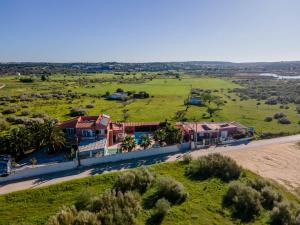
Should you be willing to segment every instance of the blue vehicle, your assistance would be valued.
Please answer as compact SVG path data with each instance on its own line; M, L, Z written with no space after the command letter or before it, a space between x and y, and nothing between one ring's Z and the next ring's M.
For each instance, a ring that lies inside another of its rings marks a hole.
M6 176L8 176L11 172L11 156L9 155L0 155L0 175L1 177Z

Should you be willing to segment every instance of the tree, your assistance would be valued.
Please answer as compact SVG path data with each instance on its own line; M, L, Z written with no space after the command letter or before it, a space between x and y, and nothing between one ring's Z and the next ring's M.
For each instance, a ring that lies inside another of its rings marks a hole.
M154 140L159 142L160 145L162 145L166 138L166 130L164 129L158 129L160 130L156 130L154 134Z
M8 138L10 151L10 154L17 157L21 157L25 154L26 150L27 150L31 147L32 143L32 139L33 139L31 135L26 128L27 127L21 126L11 130L11 131Z
M53 121L49 121L49 122L44 123L43 127L44 137L44 142L47 147L48 145L48 147L51 152L55 151L60 148L65 144L65 139L64 134L57 126Z
M151 144L151 140L149 136L150 135L144 135L142 136L141 137L140 142L140 146L141 146L145 149L149 147Z
M181 129L176 128L172 126L169 126L169 125L164 129L166 130L166 134L165 141L168 145L180 143L182 142L182 139L183 137Z
M210 115L211 118L212 116L215 111L213 108L208 107L207 110L207 111Z
M136 146L135 140L133 136L127 135L123 140L121 144L121 147L122 151L127 151L129 152L133 150Z

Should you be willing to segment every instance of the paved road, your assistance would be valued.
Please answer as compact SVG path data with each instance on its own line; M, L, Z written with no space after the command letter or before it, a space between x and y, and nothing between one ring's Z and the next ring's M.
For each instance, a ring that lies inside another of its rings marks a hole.
M83 168L70 171L66 171L58 173L46 175L42 175L37 177L24 180L16 182L12 182L0 185L0 194L3 194L20 190L36 188L61 182L95 175L111 171L133 168L143 165L148 165L167 161L171 161L180 160L182 156L182 153L178 153L178 154L159 156L142 159L138 159L122 162L110 164L96 166L91 168ZM284 137L265 140L254 141L247 144L232 146L211 147L211 148L203 150L195 150L191 152L192 156L196 157L207 154L212 153L228 151L238 151L250 149L254 149L258 150L266 146L277 144L293 143L299 141L300 141L300 135L290 136Z

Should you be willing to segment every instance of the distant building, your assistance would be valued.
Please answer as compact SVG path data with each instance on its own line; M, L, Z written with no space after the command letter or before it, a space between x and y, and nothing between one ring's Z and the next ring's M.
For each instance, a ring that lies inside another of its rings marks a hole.
M200 97L194 96L190 96L188 100L188 103L191 105L202 105L202 99Z
M128 94L125 92L116 92L108 96L108 99L115 100L124 100L128 98Z

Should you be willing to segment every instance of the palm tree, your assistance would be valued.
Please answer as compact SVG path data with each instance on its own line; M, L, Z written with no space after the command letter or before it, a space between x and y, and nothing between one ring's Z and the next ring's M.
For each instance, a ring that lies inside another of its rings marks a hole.
M48 121L50 122L45 122L43 128L45 130L41 131L44 133L44 140L45 146L48 146L49 150L53 152L62 147L65 143L65 138L64 134L57 126L53 121Z
M135 140L132 136L128 135L123 139L123 140L121 144L121 147L122 151L126 151L131 152L136 146Z
M141 146L145 149L149 147L151 144L151 137L150 139L149 135L145 134L146 135L141 136L140 142L140 146Z
M166 129L166 133L165 142L170 145L171 144L181 143L183 138L182 131L182 130L177 128L173 126L167 126Z
M157 130L154 134L154 140L159 142L160 145L162 145L166 138L166 130L164 129L161 129Z
M27 150L31 147L32 143L32 139L33 139L30 132L26 129L26 127L21 126L13 129L12 129L8 137L9 146L10 150L10 153L14 156L18 158L24 155L26 151Z

